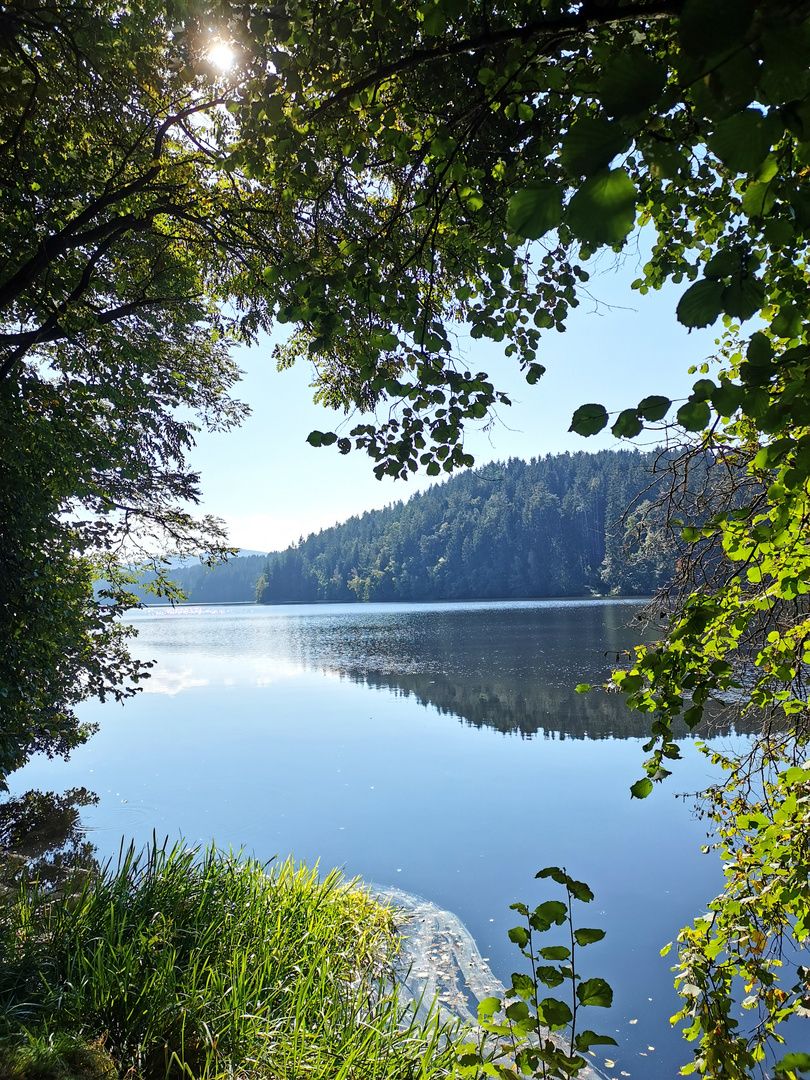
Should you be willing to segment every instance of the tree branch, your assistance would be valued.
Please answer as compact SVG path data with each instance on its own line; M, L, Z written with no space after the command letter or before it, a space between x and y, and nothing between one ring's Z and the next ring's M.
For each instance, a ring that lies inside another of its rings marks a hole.
M216 99L183 109L165 120L157 130L154 141L153 164L138 178L97 198L62 229L39 243L37 251L0 289L0 309L4 308L17 298L56 257L73 247L102 238L111 229L117 229L122 219L103 223L84 233L79 231L97 219L100 214L121 201L141 192L156 178L165 166L159 159L163 153L166 136L172 126L183 121L194 114L222 103L222 99ZM141 220L130 215L128 219L133 222ZM170 212L170 208L163 207L159 212Z
M8 377L14 367L32 346L56 341L66 336L68 331L59 323L59 315L55 314L39 329L11 334L0 334L0 348L17 346L0 364L0 379ZM159 307L164 309L169 305L188 302L188 297L145 297L95 314L95 325L103 326L150 308Z
M447 43L434 49L421 49L377 69L358 81L342 88L333 94L313 112L314 117L345 102L358 93L384 81L393 75L414 69L430 62L467 52L474 52L516 41L526 43L548 35L554 45L567 37L583 33L591 29L633 21L671 18L681 13L684 0L657 0L650 4L616 5L599 9L597 14L589 6L577 14L561 18L540 20L498 31L489 32L459 41Z

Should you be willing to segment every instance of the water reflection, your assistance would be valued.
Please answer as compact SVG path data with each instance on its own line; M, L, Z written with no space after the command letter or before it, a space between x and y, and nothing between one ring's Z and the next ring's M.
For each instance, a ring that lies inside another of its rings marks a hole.
M593 973L608 979L617 995L608 1030L621 1044L616 1067L640 1080L674 1075L689 1053L667 1022L674 1009L671 972L658 951L723 885L721 864L700 854L707 829L672 792L706 785L708 764L688 740L677 768L648 801L631 800L628 787L638 778L644 754L619 697L574 694L576 682L600 682L622 652L639 641L632 625L635 603L491 602L482 604L314 606L147 611L137 614L139 656L159 660L151 690L120 706L87 704L82 719L100 724L98 734L65 761L36 758L13 780L13 794L87 784L102 797L82 812L103 860L116 855L122 836L141 847L152 835L247 850L263 860L287 853L419 895L460 916L498 977L507 981L517 959L506 932L515 922L510 903L549 899L533 876L542 865L569 865L597 894L593 919L608 935L588 950ZM541 730L567 738L530 737Z
M50 892L60 889L70 873L78 868L94 872L99 868L96 846L88 840L80 820L80 810L100 803L98 796L83 787L69 789L61 794L51 791L30 790L18 796L6 798L0 805L0 891L9 893L25 875L29 880L37 879L42 887Z
M636 620L639 601L595 601L590 600L426 605L306 605L301 607L151 610L136 620L142 634L139 648L144 656L161 655L161 660L145 691L172 696L199 686L270 685L308 671L334 675L373 689L391 691L470 724L529 737L538 733L581 739L636 738L647 736L648 719L625 708L623 698L598 691L579 696L573 688L580 682L603 684L613 667L622 664L643 639ZM717 710L695 735L757 729L755 721L743 730ZM676 726L676 736L687 736L686 728Z

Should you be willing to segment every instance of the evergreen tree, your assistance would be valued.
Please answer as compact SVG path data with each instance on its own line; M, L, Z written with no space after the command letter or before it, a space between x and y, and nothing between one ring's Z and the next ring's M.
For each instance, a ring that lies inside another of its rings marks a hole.
M637 595L651 592L671 576L674 566L674 547L665 544L643 511L649 500L622 520L625 510L658 482L652 473L657 455L624 450L550 456L526 462L517 459L489 467L484 476L469 470L409 499L312 535L285 552L265 568L258 599L264 603L307 601L393 601L582 595L595 592Z

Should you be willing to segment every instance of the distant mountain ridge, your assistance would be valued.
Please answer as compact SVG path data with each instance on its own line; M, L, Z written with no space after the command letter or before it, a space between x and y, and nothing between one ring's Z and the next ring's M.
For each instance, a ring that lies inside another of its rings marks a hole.
M601 594L648 595L672 576L676 555L659 531L637 527L643 506L654 498L660 480L651 473L659 452L617 451L553 455L526 461L516 459L461 473L407 500L359 516L310 536L280 554L266 566L256 591L260 603L508 598ZM622 523L622 517L631 505L633 509Z
M171 567L170 578L178 584L184 592L189 602L204 603L253 602L256 597L256 586L266 567L276 554L249 553L236 556L212 567L207 567L196 561L186 561ZM142 587L131 587L133 591L146 606L166 603L165 598L150 594L145 587L150 578L144 577Z

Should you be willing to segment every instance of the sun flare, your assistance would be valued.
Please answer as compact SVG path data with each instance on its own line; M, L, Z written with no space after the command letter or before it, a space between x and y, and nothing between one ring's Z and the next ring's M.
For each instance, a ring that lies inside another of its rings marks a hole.
M233 66L235 62L235 53L231 46L222 41L216 40L208 49L206 55L211 64L219 71L224 73L230 70Z

